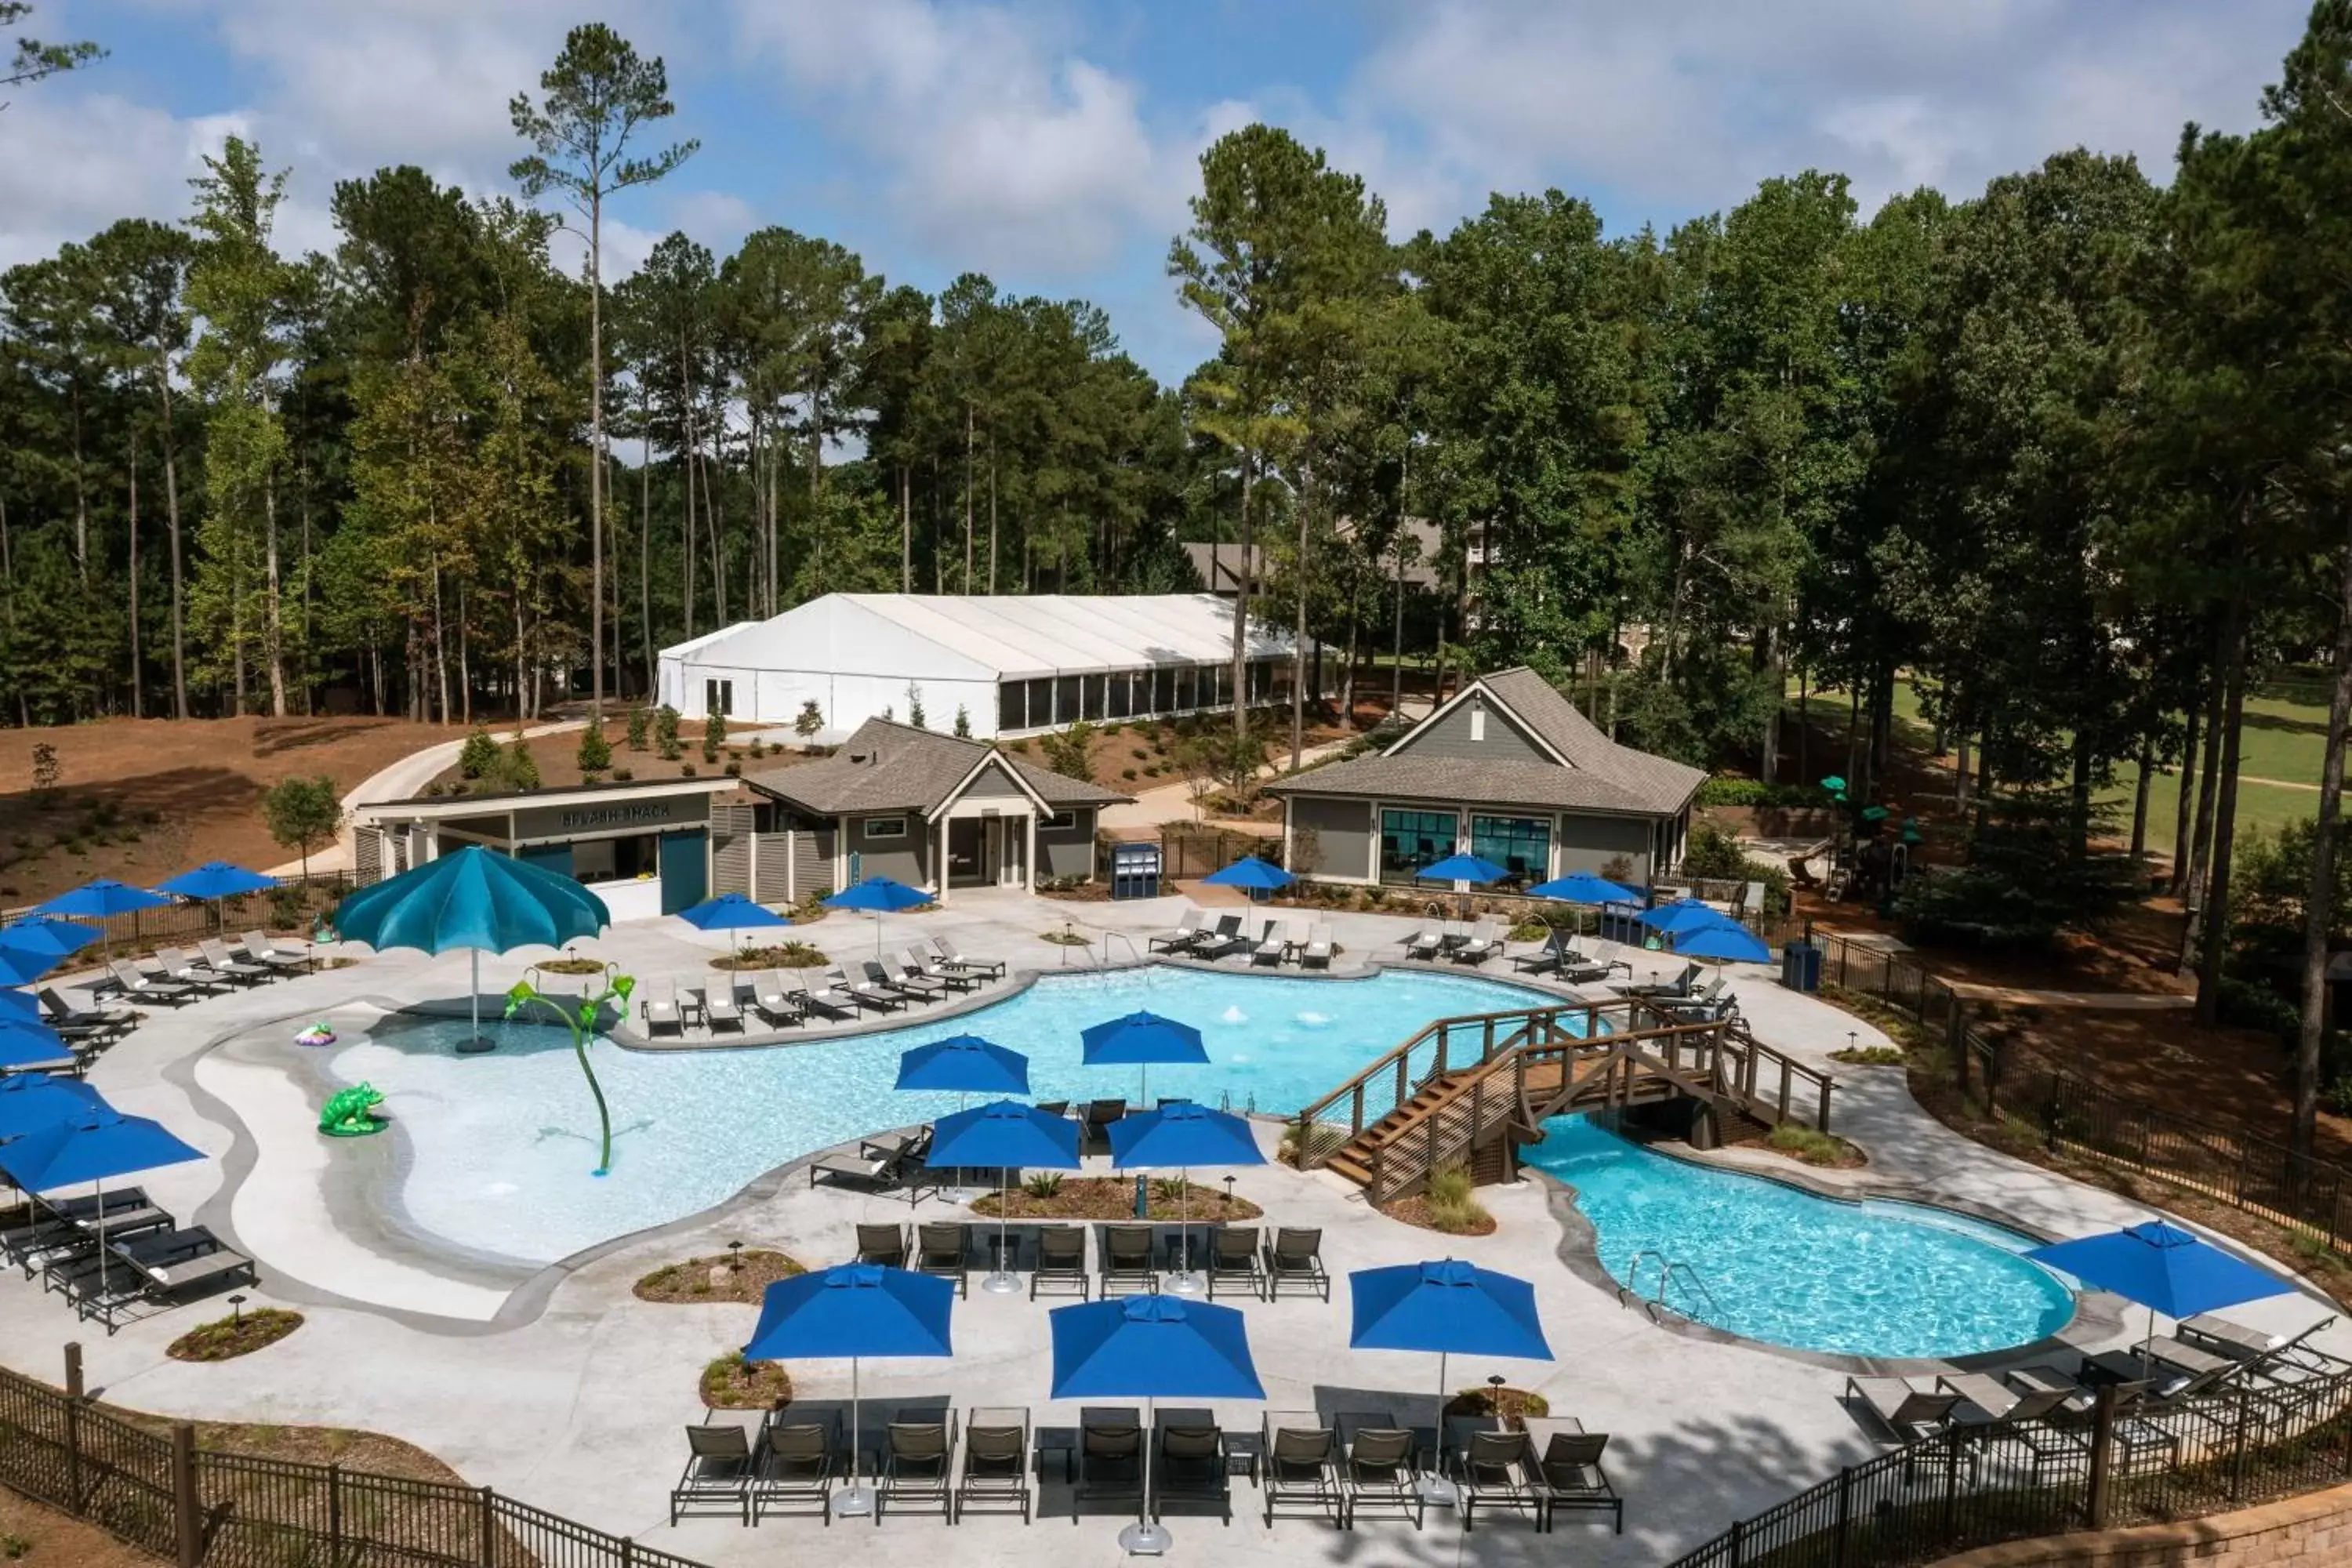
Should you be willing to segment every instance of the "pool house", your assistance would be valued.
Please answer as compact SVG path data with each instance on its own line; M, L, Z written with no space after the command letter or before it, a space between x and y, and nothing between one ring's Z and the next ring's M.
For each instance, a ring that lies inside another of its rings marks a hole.
M1412 886L1421 867L1458 851L1468 851L1509 869L1504 890L1581 870L1646 884L1677 869L1703 771L1614 742L1537 673L1522 666L1480 677L1380 752L1323 767L1266 787L1284 801L1286 859L1293 871L1330 882Z

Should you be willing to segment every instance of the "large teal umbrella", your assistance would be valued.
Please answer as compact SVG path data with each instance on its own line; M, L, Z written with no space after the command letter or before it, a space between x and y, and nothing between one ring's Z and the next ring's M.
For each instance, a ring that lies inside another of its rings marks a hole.
M331 920L339 934L381 950L404 946L436 953L464 949L472 952L473 1050L490 1048L480 1034L478 953L500 953L527 945L560 946L575 938L597 935L610 921L609 910L600 898L570 878L478 847L469 846L346 897Z

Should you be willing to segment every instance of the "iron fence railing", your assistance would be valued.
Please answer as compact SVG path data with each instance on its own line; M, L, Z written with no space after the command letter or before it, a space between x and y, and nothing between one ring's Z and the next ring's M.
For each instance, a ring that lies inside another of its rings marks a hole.
M179 1423L163 1434L33 1379L0 1369L0 1485L97 1525L129 1543L187 1568L307 1568L365 1563L370 1568L699 1568L688 1560L523 1504L484 1488L197 1447L193 1426Z
M354 886L348 871L320 871L308 878L284 877L275 889L215 901L182 901L102 918L73 917L102 931L107 950L117 956L141 952L160 943L184 942L263 926L282 930L307 923L311 913L328 910ZM28 913L31 906L0 909L0 923L10 922ZM79 959L68 961L68 969L79 964Z

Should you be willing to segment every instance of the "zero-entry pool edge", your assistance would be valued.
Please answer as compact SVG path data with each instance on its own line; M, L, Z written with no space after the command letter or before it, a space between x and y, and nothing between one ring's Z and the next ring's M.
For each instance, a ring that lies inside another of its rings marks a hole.
M1670 1333L1712 1343L1738 1346L1793 1362L1853 1374L1931 1376L1943 1372L1991 1370L2024 1364L2126 1331L2128 1324L2102 1294L2091 1291L2074 1292L2072 1316L2030 1342L1952 1356L1865 1355L1804 1348L1733 1332L1671 1310L1651 1315L1640 1301L1627 1301L1623 1308ZM1803 1169L1763 1170L1746 1161L1646 1140L1641 1145L1649 1153L1705 1170L1751 1177L1832 1203L1853 1205L1874 1199L1938 1210L1961 1219L2000 1227L2039 1243L2058 1239L2056 1235L1981 1203L1906 1183L1889 1182L1849 1173L1836 1184ZM1572 1275L1614 1300L1621 1297L1621 1285L1601 1260L1598 1231L1580 1205L1574 1184L1529 1163L1522 1172L1541 1183L1551 1215L1562 1228L1556 1258Z

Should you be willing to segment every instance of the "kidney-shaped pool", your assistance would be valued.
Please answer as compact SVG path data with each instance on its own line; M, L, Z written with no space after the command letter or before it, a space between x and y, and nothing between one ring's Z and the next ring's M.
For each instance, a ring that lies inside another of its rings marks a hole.
M1612 1278L1651 1297L1661 1291L1662 1262L1683 1266L1664 1287L1668 1305L1726 1332L1797 1349L1874 1357L1947 1358L2024 1345L2057 1332L2074 1314L2074 1297L2064 1281L2021 1255L2034 1241L2018 1233L1935 1207L1876 1200L1852 1203L1820 1197L1785 1184L1675 1159L1644 1149L1576 1115L1547 1121L1544 1139L1525 1151L1526 1163L1575 1187L1577 1205L1595 1227L1600 1261Z

